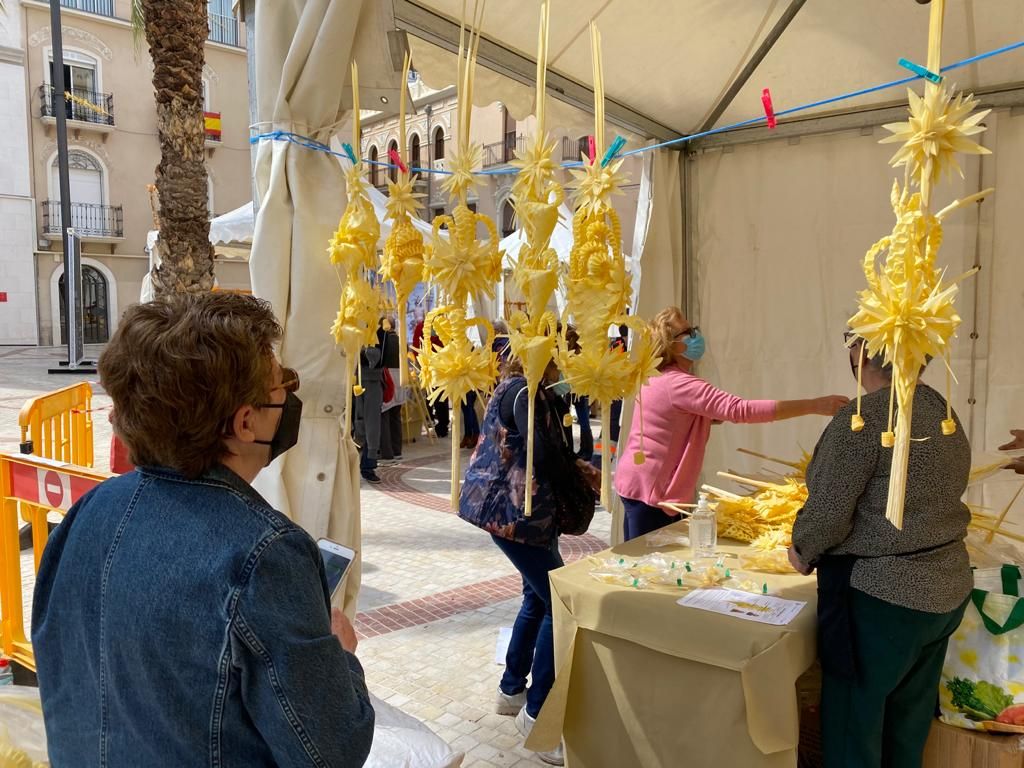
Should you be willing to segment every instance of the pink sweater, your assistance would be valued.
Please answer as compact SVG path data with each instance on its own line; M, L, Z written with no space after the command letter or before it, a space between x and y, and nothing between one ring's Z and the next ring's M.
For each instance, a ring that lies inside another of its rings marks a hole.
M655 506L662 501L692 502L713 420L741 423L764 423L774 420L776 407L775 400L745 400L720 390L698 377L672 366L647 382L638 398L625 451L620 451L614 486L620 496ZM634 463L633 454L640 449L641 406L646 462L640 466Z

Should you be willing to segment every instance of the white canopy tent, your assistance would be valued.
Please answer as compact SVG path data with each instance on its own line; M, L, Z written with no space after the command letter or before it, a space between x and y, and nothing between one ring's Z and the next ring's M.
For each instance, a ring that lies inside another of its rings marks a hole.
M636 312L650 317L666 304L682 304L709 337L709 352L700 372L719 385L747 396L788 398L854 391L839 336L861 285L860 260L868 246L892 227L887 195L894 173L885 166L892 149L877 146L880 125L905 115L905 89L893 88L798 113L770 131L760 125L698 140L681 152L662 149L647 155L648 198L631 252L642 272ZM651 0L579 0L552 5L550 100L590 108L591 67L587 24L595 17L602 31L608 121L636 147L642 138L665 140L762 114L761 89L770 87L777 112L908 75L897 59L923 60L926 48L928 7L908 0L818 0ZM336 164L309 150L266 139L258 146L256 170L260 201L252 263L254 288L272 300L286 327L284 361L303 370L306 404L303 439L269 483L271 500L314 532L358 542L358 502L353 448L339 432L341 368L327 332L338 297L322 252L343 204L343 181ZM1023 50L959 68L948 76L995 108L982 139L996 155L965 162L965 180L939 187L940 202L994 184L998 193L950 223L942 256L953 272L978 262L982 274L964 289L960 305L965 322L954 356L961 385L954 401L976 447L993 448L1008 428L1024 423L1024 355L1011 330L1020 323L1024 262L1015 257L1024 205L1024 128ZM258 131L281 127L325 141L346 105L347 64L354 48L369 101L397 85L394 62L384 54L386 30L405 29L418 72L434 88L454 82L460 0L296 0L290 4L254 0ZM475 94L480 103L503 102L517 118L530 111L538 1L487 4ZM1019 0L949 0L943 54L949 63L1024 39L1024 15ZM785 457L812 446L824 423L803 418L767 427L717 427L705 465L713 470L736 464L735 448L742 445Z

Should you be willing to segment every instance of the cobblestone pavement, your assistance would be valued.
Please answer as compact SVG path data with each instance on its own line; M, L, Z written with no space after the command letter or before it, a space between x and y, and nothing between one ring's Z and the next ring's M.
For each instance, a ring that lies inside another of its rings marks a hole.
M382 484L361 486L363 579L356 625L361 638L358 654L365 668L370 689L379 697L423 721L452 746L466 753L465 767L544 765L523 747L512 718L493 714L494 697L502 667L494 661L500 627L510 627L518 609L521 584L518 574L485 533L459 520L448 508L450 441L421 439L405 447L403 460L398 465L379 468ZM0 450L16 452L19 439L16 414L26 399L80 380L96 381L96 376L49 375L45 371L63 357L60 349L0 347ZM609 515L599 509L587 536L562 538L561 550L567 562L608 546ZM97 411L94 423L97 466L107 470L110 429L103 411ZM31 605L31 555L22 557L26 607ZM105 408L110 402L94 385L94 408ZM464 467L470 452L463 451Z

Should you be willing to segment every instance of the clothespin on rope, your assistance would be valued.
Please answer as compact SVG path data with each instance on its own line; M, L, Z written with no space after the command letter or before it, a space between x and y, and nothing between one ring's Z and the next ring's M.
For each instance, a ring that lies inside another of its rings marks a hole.
M389 157L394 165L396 165L404 174L409 172L408 168L402 160L397 150L393 148L389 150Z
M944 79L942 75L932 72L925 67L909 60L901 58L897 61L900 66L929 81L936 84L940 84Z
M347 143L343 143L342 147L345 153L353 164L358 166L359 162L354 152L351 144Z
M592 166L596 160L596 145L595 138L592 134L588 138L588 152L589 162Z
M764 109L767 122L767 127L770 129L775 129L777 125L777 121L769 88L764 88L762 94L762 102Z
M626 139L621 136L617 136L606 152L601 162L601 167L606 167L619 153L626 143Z

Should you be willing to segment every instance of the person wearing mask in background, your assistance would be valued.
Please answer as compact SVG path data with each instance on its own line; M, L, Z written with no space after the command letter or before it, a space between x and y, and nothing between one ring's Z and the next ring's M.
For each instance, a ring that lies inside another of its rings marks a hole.
M384 317L380 321L377 333L378 345L382 351L382 366L387 369L390 380L390 391L383 394L380 445L380 460L386 465L395 463L401 459L403 430L402 419L402 408L406 398L405 388L400 385L400 367L404 362L400 360L399 339L390 317ZM388 389L386 380L383 389ZM385 394L391 394L392 398L387 398Z
M302 406L297 372L281 367L273 351L283 333L268 303L254 297L228 293L179 294L128 308L99 360L100 381L113 403L113 426L137 470L105 481L74 504L48 542L35 583L32 634L50 763L55 768L177 768L185 765L362 767L371 747L375 717L356 651L355 631L340 610L332 613L324 567L316 544L306 532L268 504L251 485L261 469L298 442Z
M380 346L370 346L362 349L360 353L360 374L363 391L361 395L353 398L354 406L354 439L360 447L360 470L362 478L372 484L380 483L382 479L376 474L381 436L383 393L383 365L382 352Z
M676 521L680 517L657 505L663 501L689 502L693 499L712 425L716 422L762 423L809 415L832 416L849 401L848 397L836 395L804 400L746 400L718 389L692 372L694 365L705 353L705 341L698 328L690 324L679 308L669 307L658 314L651 324L656 354L661 356L660 375L649 379L636 402L636 409L642 410L642 419L634 414L624 455L630 456L641 450L639 424L644 424L645 463L638 465L631 461L619 462L614 484L625 508L624 539L630 540Z

